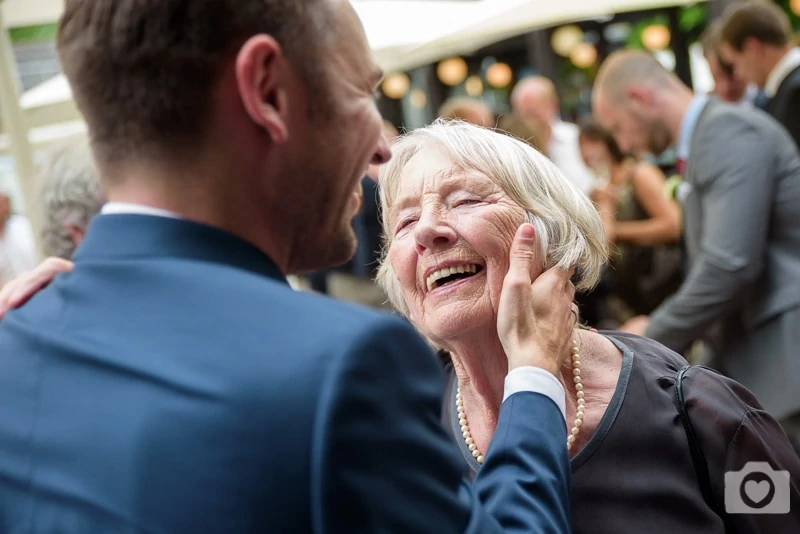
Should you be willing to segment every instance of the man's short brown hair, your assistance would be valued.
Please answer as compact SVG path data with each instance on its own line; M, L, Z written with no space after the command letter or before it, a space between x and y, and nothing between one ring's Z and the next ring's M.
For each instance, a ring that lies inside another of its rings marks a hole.
M311 85L320 74L309 50L323 37L320 22L323 0L67 0L59 28L58 47L61 62L72 87L76 103L87 121L98 161L110 161L153 150L192 149L192 140L201 136L208 126L212 97L220 72L221 59L233 56L247 39L258 34L270 34L280 43L286 55Z
M742 50L745 41L751 37L763 43L778 46L785 46L790 44L792 36L791 26L787 16L779 5L765 1L754 0L735 4L725 11L720 35L721 41L727 43L737 52Z
M724 22L722 18L717 18L711 22L701 36L700 41L704 55L708 61L716 60L717 63L725 76L732 77L734 73L732 65L724 60L719 52L722 26Z

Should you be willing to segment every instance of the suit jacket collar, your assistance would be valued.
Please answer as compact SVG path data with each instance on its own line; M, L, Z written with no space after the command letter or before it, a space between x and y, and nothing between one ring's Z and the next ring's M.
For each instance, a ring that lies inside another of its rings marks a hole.
M84 240L74 258L76 263L100 260L126 260L146 258L177 259L215 263L235 267L289 284L272 259L248 242L220 229L193 221L139 214L109 214L96 216L89 227Z
M775 96L783 82L788 78L790 74L800 66L800 48L796 47L787 52L784 56L770 73L765 84L764 89L765 94L771 99Z
M676 149L678 158L688 162L691 150L691 146L693 135L700 117L709 100L709 96L704 94L697 94L693 99L682 119Z

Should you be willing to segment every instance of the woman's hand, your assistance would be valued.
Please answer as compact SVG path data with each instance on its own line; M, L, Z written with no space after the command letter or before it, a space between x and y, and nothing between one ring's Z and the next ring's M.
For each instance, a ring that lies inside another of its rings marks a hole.
M532 281L531 273L536 264L536 236L533 226L526 223L518 229L511 247L509 271L504 280L498 311L498 333L509 362L509 370L523 366L535 366L550 372L559 378L562 366L571 353L573 330L577 320L577 314L573 307L575 288L570 279L574 271L555 268L548 270Z
M23 304L39 291L50 283L59 273L71 271L74 265L72 262L54 257L49 257L33 270L21 275L4 285L0 293L0 320L10 310Z

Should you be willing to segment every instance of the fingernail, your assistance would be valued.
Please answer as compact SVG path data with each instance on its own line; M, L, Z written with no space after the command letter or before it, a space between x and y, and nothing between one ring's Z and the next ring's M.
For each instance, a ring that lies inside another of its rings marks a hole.
M525 223L521 226L521 230L520 234L522 238L529 239L533 239L535 236L535 229L530 223Z

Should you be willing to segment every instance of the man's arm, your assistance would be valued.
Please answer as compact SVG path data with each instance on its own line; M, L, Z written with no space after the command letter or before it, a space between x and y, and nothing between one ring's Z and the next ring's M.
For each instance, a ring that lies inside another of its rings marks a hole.
M681 353L695 340L701 337L713 323L735 309L743 290L762 273L774 186L774 137L741 119L731 119L727 116L714 121L703 130L708 139L698 143L697 147L710 147L699 151L695 165L701 177L694 193L702 196L702 239L699 252L680 290L652 313L645 335L658 341ZM713 140L709 137L724 132L724 141Z
M432 353L411 327L399 320L382 318L370 325L345 351L330 374L322 391L313 445L312 499L315 532L412 532L417 533L570 532L569 497L570 472L566 445L566 426L560 410L552 400L538 393L524 392L511 395L501 406L499 422L482 468L472 489L462 481L465 465L441 424L441 405L444 388L443 373Z

